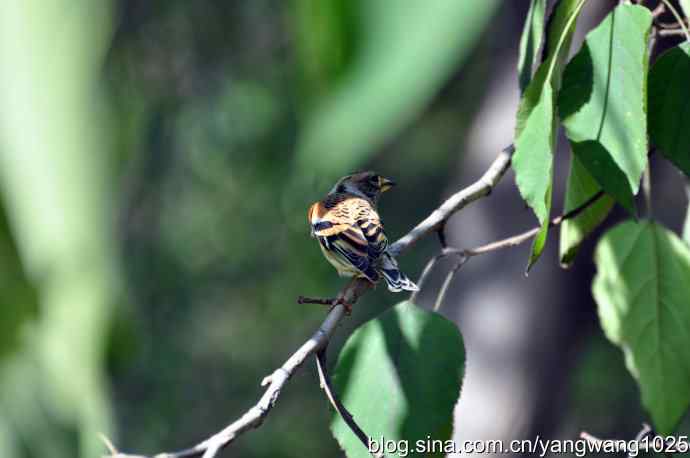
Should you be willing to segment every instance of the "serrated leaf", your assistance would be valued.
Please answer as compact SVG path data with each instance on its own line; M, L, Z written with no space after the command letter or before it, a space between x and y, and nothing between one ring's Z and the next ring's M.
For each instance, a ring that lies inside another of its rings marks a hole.
M686 42L667 51L660 56L650 70L649 81L649 132L651 141L657 146L660 152L686 174L690 177L690 43Z
M582 48L566 67L558 103L566 134L571 142L587 145L586 141L597 141L603 148L599 153L608 155L625 176L632 195L638 192L640 179L647 162L646 78L648 63L647 41L652 21L651 13L647 8L630 4L620 4L594 29L588 33ZM581 163L593 176L597 177L596 166L581 156ZM605 175L600 184L606 192L612 193Z
M539 51L544 33L544 22L545 16L546 0L531 0L529 8L523 29L520 42L518 64L518 79L521 92L524 92L530 81L535 67L539 60Z
M540 222L548 221L550 207L547 197L550 193L551 186L552 168L553 114L553 99L551 87L548 83L541 92L541 98L532 110L523 130L516 141L516 150L512 164L516 172L516 181L523 197L531 206Z
M516 151L513 157L512 165L516 175L516 182L522 197L533 210L542 227L533 243L527 267L527 272L541 255L547 239L551 203L553 154L555 146L556 119L554 104L554 94L560 86L562 66L568 52L572 35L578 15L586 0L562 0L557 5L549 21L548 30L548 39L545 45L544 60L523 95L518 108L516 124Z
M543 60L529 85L521 98L516 117L516 138L520 136L532 111L539 102L542 96L542 92L547 82L551 83L552 90L560 89L562 68L568 53L577 18L586 0L560 0L549 18L547 26L547 39L544 44Z
M597 270L592 289L597 304L601 324L609 340L623 349L628 369L639 384L643 404L650 413L658 433L670 434L690 406L690 284L690 248L674 234L661 226L650 222L626 222L607 232L598 244L595 255Z
M552 192L551 182L553 173L552 167L553 129L553 98L550 85L546 85L542 92L543 98L533 110L522 133L516 142L516 151L522 151L522 154L514 156L512 164L516 172L516 182L523 198L531 205L535 214L542 225L541 229L533 241L526 270L526 274L540 256L544 248L548 234Z
M378 442L382 436L387 440L407 440L409 445L430 435L432 439L449 440L452 431L453 409L459 395L464 369L465 354L462 338L456 326L440 315L420 308L409 302L402 302L379 317L364 324L350 336L339 356L333 379L336 392L365 433ZM349 458L371 456L340 418L336 416L331 425L333 434Z
M572 263L583 240L604 221L613 206L613 201L610 196L604 195L596 202L592 204L575 217L564 221L561 225L560 236L560 261L565 268ZM564 207L565 214L583 205L601 189L594 179L582 165L575 155L571 153L571 164L567 182Z

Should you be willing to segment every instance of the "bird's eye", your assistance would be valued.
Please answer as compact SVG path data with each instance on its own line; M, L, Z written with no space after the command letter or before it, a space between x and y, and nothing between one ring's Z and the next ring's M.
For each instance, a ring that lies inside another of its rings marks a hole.
M379 185L379 178L376 174L369 179L369 180L371 184Z

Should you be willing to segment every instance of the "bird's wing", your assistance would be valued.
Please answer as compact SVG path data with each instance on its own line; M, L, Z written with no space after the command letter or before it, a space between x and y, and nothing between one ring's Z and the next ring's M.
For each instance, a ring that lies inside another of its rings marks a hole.
M378 275L373 268L373 260L379 256L379 245L371 243L359 222L362 218L361 206L365 204L370 207L369 203L362 199L335 195L324 201L313 204L310 208L308 215L313 234L317 237L324 248L338 254L348 263L372 281L378 280ZM373 237L376 231L370 230Z
M388 241L382 224L378 216L375 211L368 213L356 221L366 239L368 243L367 249L370 260L373 261L377 260L385 251L388 245Z

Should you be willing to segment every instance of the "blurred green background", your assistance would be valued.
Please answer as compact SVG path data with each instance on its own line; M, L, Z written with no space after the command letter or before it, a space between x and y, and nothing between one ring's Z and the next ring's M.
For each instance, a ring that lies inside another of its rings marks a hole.
M182 1L11 0L4 2L0 26L0 457L96 457L106 452L97 435L104 431L124 451L151 453L188 447L237 417L260 397L259 381L279 365L320 324L325 312L317 306L295 304L297 295L330 296L343 284L308 235L306 208L326 192L337 178L356 169L373 169L401 183L380 205L390 239L400 237L452 190L476 177L500 149L486 146L510 144L518 91L516 71L517 42L529 2L467 1L328 0ZM588 289L593 269L587 252L580 267L560 273L554 255L544 257L527 282L520 267L509 269L508 287L545 291L546 275L557 275L571 286L560 323L515 322L527 335L534 326L553 331L524 337L545 339L525 346L523 358L533 361L554 350L533 372L526 390L533 394L549 386L509 438L571 436L583 428L603 436L633 437L645 415L640 412L637 388L624 369L621 354L600 335ZM340 455L327 427L331 415L310 361L288 386L261 430L240 437L226 456L271 457L316 457ZM535 224L518 199L510 174L501 186L509 201L492 200L493 224L505 236ZM462 307L471 307L464 285L454 289L444 314L459 322L469 348L468 380L472 381L472 336L495 326L494 321L461 322ZM351 329L399 300L380 288L360 302L331 347L334 354ZM400 261L414 279L437 246L428 239ZM665 217L673 229L679 228L685 198L679 192ZM465 219L453 240L470 245L473 221ZM590 2L589 25L615 2ZM496 255L498 265L508 258L523 265L527 248ZM552 307L554 295L566 295L556 284L534 305ZM428 305L443 276L437 275L420 299ZM475 169L466 151L477 145L485 148ZM470 419L479 413L471 402L457 415ZM485 263L467 276L481 286ZM503 368L505 355L492 353L487 361ZM489 230L476 239L490 242ZM508 206L518 215L505 219ZM509 95L495 101L505 86Z

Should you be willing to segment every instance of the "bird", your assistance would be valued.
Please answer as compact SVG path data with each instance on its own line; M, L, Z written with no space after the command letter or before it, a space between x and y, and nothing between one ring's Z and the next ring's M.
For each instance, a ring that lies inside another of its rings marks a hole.
M334 266L340 276L345 277L363 278L374 284L383 278L390 292L416 291L420 288L399 269L396 260L388 251L388 241L376 207L380 196L394 186L395 182L372 171L365 171L347 175L339 179L324 199L314 203L308 209L308 219L311 229L311 236L317 239L324 257Z

